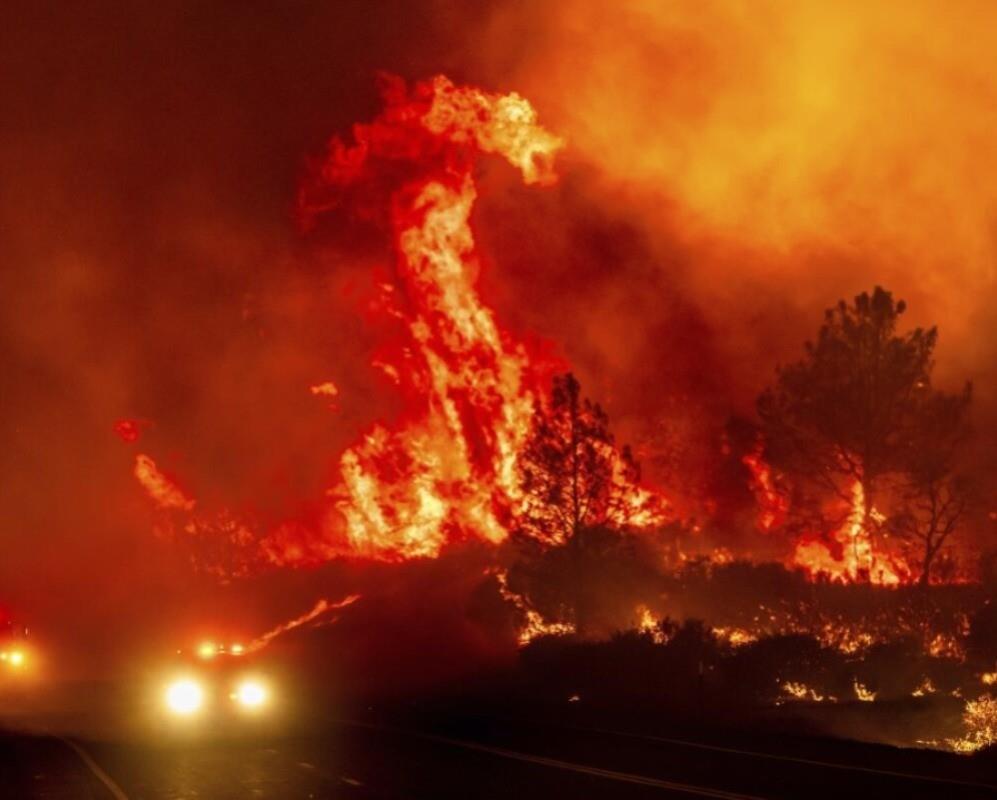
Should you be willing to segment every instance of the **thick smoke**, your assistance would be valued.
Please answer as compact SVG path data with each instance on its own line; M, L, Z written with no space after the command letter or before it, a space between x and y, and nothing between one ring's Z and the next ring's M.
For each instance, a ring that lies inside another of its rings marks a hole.
M652 329L656 314L645 314L647 293L662 294L669 317L676 302L690 304L706 320L732 402L747 405L778 359L791 358L817 326L822 308L880 282L909 301L911 323L940 325L939 375L957 384L967 377L977 379L982 404L994 402L993 348L984 334L994 293L995 242L993 232L997 151L990 135L997 113L989 99L997 89L990 58L997 13L990 4L914 3L901 14L884 5L851 6L821 3L599 3L584 0L553 5L509 4L494 13L487 31L494 79L510 82L530 97L591 170L584 194L611 224L630 228L599 260L614 288L608 298L586 295L576 306L578 331L594 328L581 304L594 302L600 331L621 330L616 357L593 361L600 371L614 361L630 381L656 366L628 340L630 314ZM634 262L644 258L666 273L664 279L633 280ZM683 362L687 349L680 340L660 345L670 359ZM587 336L562 333L561 340L585 353ZM635 258L634 239L647 247ZM601 336L603 350L615 337Z

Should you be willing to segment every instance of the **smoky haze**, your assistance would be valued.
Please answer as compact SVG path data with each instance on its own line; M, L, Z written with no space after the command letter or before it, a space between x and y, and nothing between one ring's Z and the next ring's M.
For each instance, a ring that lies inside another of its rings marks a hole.
M383 230L343 217L305 235L294 226L294 198L307 158L320 152L329 136L377 113L376 71L385 70L412 79L442 73L531 98L545 126L568 140L560 185L546 192L520 188L504 166L486 164L475 222L484 264L483 293L515 332L540 336L576 367L587 393L607 404L624 437L638 441L660 422L689 442L707 443L731 413L746 414L777 363L794 357L828 305L879 282L909 301L911 322L940 325L939 376L946 383L976 380L980 429L993 419L994 379L989 324L994 258L992 214L997 189L991 41L997 13L990 5L918 4L902 22L880 10L811 4L612 4L576 1L554 4L502 3L459 14L441 3L294 3L275 8L233 3L90 4L76 10L20 3L0 39L0 431L0 602L60 643L72 668L94 671L113 652L166 631L180 636L201 623L206 606L258 630L305 610L324 592L333 600L365 583L346 569L219 589L152 533L152 513L131 475L134 452L111 432L120 417L149 421L141 441L205 503L251 509L260 522L309 513L309 504L327 485L338 455L370 421L398 413L395 400L369 368L375 342L360 313L376 266L390 258ZM340 387L336 411L307 389L326 380Z

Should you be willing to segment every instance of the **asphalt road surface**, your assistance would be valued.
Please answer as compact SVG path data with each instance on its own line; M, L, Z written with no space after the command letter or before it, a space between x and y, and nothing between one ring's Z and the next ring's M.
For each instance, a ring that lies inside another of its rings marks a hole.
M830 798L996 798L997 783L933 768L928 762L954 758L925 753L923 770L902 771L887 759L875 764L816 759L759 748L740 747L490 719L395 724L369 718L341 722L322 731L298 736L236 738L216 736L189 741L92 739L12 732L0 734L0 797L57 800L153 800L251 798L539 798Z

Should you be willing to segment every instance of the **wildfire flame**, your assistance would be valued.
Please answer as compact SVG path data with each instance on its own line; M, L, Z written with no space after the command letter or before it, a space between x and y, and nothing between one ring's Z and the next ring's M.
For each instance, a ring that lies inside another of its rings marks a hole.
M522 615L524 620L517 637L519 646L524 646L530 643L533 639L546 635L566 635L575 633L575 626L569 623L547 622L540 613L529 607L523 598L508 587L508 575L506 570L493 570L494 574L498 583L499 592L503 599L511 603Z
M853 687L856 698L862 702L874 702L877 696L877 692L872 690L867 687L856 678L853 681Z
M436 556L449 540L472 535L494 543L503 540L520 496L514 461L529 430L539 376L525 347L504 332L475 289L479 270L469 218L477 193L473 172L477 153L496 153L520 170L525 183L551 183L555 178L550 161L563 142L539 126L531 104L517 94L500 95L455 85L442 76L407 90L399 81L387 85L387 108L372 124L355 126L352 146L333 139L318 182L321 190L344 191L369 179L387 166L412 165L419 176L394 189L389 200L396 259L391 283L384 286L383 311L405 327L409 346L379 355L375 363L391 376L413 409L398 428L376 425L340 457L341 484L328 491L333 501L322 537L290 542L285 530L264 545L273 562L285 563L350 554L389 560ZM309 199L307 191L302 205L309 214L330 206Z
M246 653L252 653L261 650L271 643L274 639L288 632L311 622L333 611L339 610L351 605L361 598L360 594L352 594L336 602L331 602L323 598L316 602L312 609L300 616L279 625L254 639L250 644L242 650ZM333 622L334 618L327 621Z
M301 192L300 207L306 222L371 187L374 194L390 186L387 203L396 259L390 278L379 283L382 296L374 308L404 334L376 354L371 365L387 375L406 401L404 418L394 424L376 423L339 457L339 480L326 490L317 525L289 521L256 538L254 556L239 555L241 573L252 561L277 566L304 566L343 556L395 561L437 556L447 543L474 538L501 543L525 508L517 461L534 423L536 409L547 401L543 385L560 365L533 353L502 328L477 291L479 264L469 220L477 194L473 168L480 153L500 155L520 172L525 184L554 183L553 158L564 142L538 125L536 112L524 97L456 86L442 75L408 89L400 80L385 80L385 109L372 123L354 125L352 144L333 138L324 161ZM192 512L196 503L143 454L134 473L161 509ZM231 549L244 549L252 523L227 510L193 516L178 529L195 537L213 531L226 536ZM659 522L666 503L645 487L634 485L628 495L632 504L629 525L639 529ZM308 386L313 395L336 401L342 396L333 381ZM632 481L618 458L616 481Z
M751 477L750 486L755 495L758 505L758 528L764 532L768 532L780 526L784 523L789 506L787 497L777 488L771 467L763 457L764 442L759 441L753 451L744 455L742 461L748 469Z
M782 683L781 687L783 692L790 699L799 701L822 702L829 699L804 683L796 681L787 681Z
M966 733L961 739L948 739L946 743L954 752L971 753L993 745L997 742L997 699L986 693L975 700L968 701L965 705L963 716L963 725Z
M500 94L455 84L440 76L408 88L399 80L385 81L385 108L371 123L354 125L351 143L333 138L326 155L300 193L300 208L306 220L371 193L387 209L395 258L373 310L402 332L374 355L372 366L387 375L405 401L405 411L397 422L374 424L338 457L338 474L321 502L310 507L307 523L295 519L259 532L252 521L226 509L206 513L180 485L144 453L136 456L134 475L158 508L171 513L170 527L180 511L190 516L174 528L190 538L224 537L239 566L228 574L245 574L261 565L302 566L346 556L394 561L437 556L446 545L466 538L501 543L525 509L516 462L532 429L535 409L545 402L543 385L556 366L505 330L477 292L479 265L470 218L477 196L475 169L480 154L497 154L517 170L526 184L548 185L556 180L553 161L564 142L540 125L531 103L516 93ZM796 543L788 562L814 578L895 586L911 579L902 559L878 546L874 532L884 520L876 508L868 508L861 482L855 480L845 522L829 537L805 536ZM790 502L764 455L764 441L742 457L759 507L757 527L765 533L784 526ZM630 525L639 528L660 524L665 501L645 486L632 486ZM336 408L344 396L332 380L308 385L308 391ZM126 443L136 442L145 421L122 419L113 428ZM938 641L931 652L959 656L948 641ZM708 557L715 564L734 557L717 546Z
M667 640L666 632L661 629L660 620L647 606L642 604L635 609L637 620L637 630L641 633L651 637L656 644L664 644Z
M813 577L823 574L832 580L842 582L865 580L879 585L896 586L903 582L905 576L893 559L875 549L871 532L867 528L867 518L881 524L883 517L874 507L867 516L865 495L861 482L855 481L851 488L852 499L850 512L845 522L833 535L833 541L829 543L820 539L805 539L798 542L792 560L795 566L802 567Z

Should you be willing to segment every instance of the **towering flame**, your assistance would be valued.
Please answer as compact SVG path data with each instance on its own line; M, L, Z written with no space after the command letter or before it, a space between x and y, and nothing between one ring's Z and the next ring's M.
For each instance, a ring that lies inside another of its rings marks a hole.
M441 76L407 91L398 81L387 85L387 108L372 124L355 126L352 146L334 139L321 173L321 188L339 191L375 178L386 167L408 166L417 176L391 191L391 226L397 255L391 283L384 287L384 308L406 326L409 341L403 351L383 354L378 362L417 407L403 426L393 430L378 424L341 456L342 486L332 492L335 509L327 524L334 531L342 515L349 553L389 559L436 555L449 539L472 534L494 542L502 540L519 495L515 469L516 455L529 429L538 376L525 347L500 329L491 310L482 303L475 286L479 270L469 218L477 195L473 172L478 153L497 153L519 169L526 183L548 183L554 180L550 162L562 142L539 126L531 104L516 94L500 95L456 86Z
M371 364L389 377L405 400L405 413L398 424L375 424L340 455L338 480L326 491L317 522L286 521L258 539L246 533L253 526L230 511L194 513L195 501L158 470L151 458L142 455L135 474L161 509L188 513L188 519L168 526L190 538L222 536L247 570L252 562L288 567L314 564L343 555L392 561L436 556L447 543L467 538L500 543L525 507L516 460L533 428L536 409L548 401L541 387L560 365L537 356L503 329L477 292L479 264L469 220L477 194L474 169L480 153L500 155L521 173L524 183L544 185L554 181L553 158L564 143L539 125L533 107L518 94L493 94L437 77L408 89L399 79L385 79L385 109L372 123L354 125L352 144L335 138L298 199L304 221L349 202L364 210L369 197L388 208L395 258L390 277L381 283L377 311L403 331L402 341L383 347ZM633 484L632 526L657 523L648 490ZM310 385L310 393L337 399L341 394L333 382ZM615 479L630 484L636 479L621 470ZM207 565L206 569L225 571L225 565ZM248 540L254 541L254 553L246 554Z

